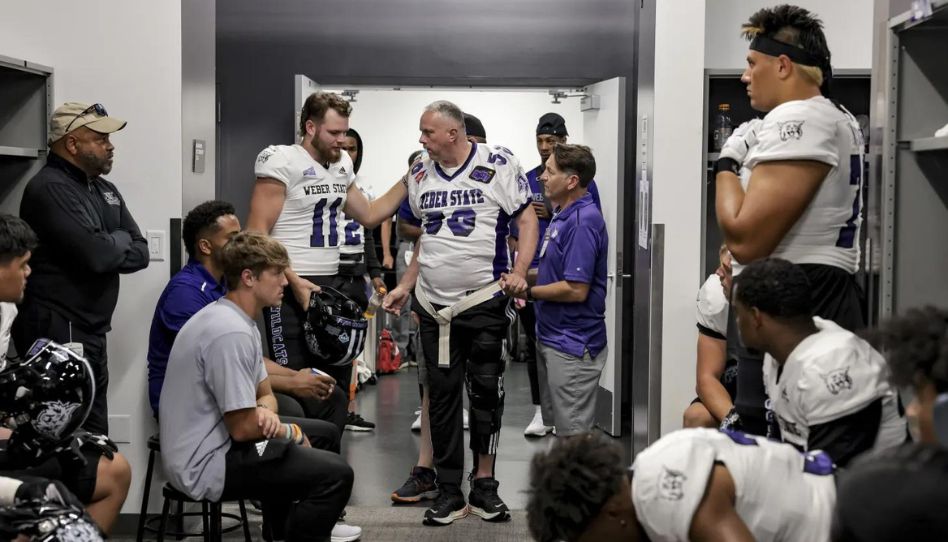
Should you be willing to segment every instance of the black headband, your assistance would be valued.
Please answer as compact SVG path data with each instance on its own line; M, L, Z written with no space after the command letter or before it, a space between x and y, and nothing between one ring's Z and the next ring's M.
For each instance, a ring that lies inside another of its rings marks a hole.
M828 64L827 59L810 53L800 48L762 35L757 35L750 44L750 49L754 50L767 55L776 57L784 55L794 62L800 64L825 69Z

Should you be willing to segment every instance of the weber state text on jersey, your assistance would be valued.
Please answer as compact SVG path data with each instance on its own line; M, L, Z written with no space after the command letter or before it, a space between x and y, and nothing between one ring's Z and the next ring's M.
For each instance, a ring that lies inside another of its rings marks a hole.
M801 160L822 162L831 168L804 212L784 237L771 255L796 263L823 264L841 268L850 273L856 273L860 257L859 234L862 218L862 197L864 162L864 144L857 120L848 112L821 95L805 100L795 100L779 105L766 115L759 130L757 143L748 150L744 165L747 170L752 170L756 165L772 161Z
M527 180L518 160L506 148L473 143L471 153L461 166L445 170L426 155L412 165L408 179L409 201L413 214L422 221L421 251L419 256L420 274L418 283L434 304L452 305L469 293L495 281L509 268L507 240L510 218L516 216L530 203L530 192Z
M268 146L258 155L255 165L255 175L259 178L272 178L286 185L286 197L281 212L270 233L273 238L281 242L288 251L292 269L300 275L334 275L338 273L339 257L339 246L344 240L340 235L339 224L342 220L348 187L355 179L351 158L343 151L340 160L329 165L328 169L319 164L301 145Z
M831 459L820 451L801 453L789 445L742 433L702 429L680 429L665 436L637 455L633 464L632 500L640 522L652 541L687 541L693 517L706 493L709 479L715 464L724 464L733 480L735 489L735 509L756 541L816 542L829 540L835 498L834 467Z

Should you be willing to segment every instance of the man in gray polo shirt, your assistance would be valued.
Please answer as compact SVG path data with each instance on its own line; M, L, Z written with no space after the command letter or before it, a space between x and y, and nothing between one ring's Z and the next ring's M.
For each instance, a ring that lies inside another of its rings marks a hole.
M222 500L246 498L262 500L264 511L264 538L306 541L328 540L349 497L353 481L353 471L338 454L311 448L298 425L281 423L263 362L261 338L253 319L264 307L280 305L286 281L283 273L290 260L281 244L260 233L240 233L223 247L221 257L229 293L194 315L181 330L171 350L160 405L161 448L166 473L174 487L196 499ZM354 534L341 540L356 540L361 533Z

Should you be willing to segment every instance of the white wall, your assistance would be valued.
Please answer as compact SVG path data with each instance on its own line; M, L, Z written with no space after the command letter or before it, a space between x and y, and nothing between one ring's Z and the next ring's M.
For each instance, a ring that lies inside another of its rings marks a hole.
M536 150L535 131L539 117L548 112L556 112L564 117L570 134L569 142L582 143L583 121L578 98L565 99L559 104L553 104L547 90L465 90L436 88L432 89L360 89L350 120L350 126L358 131L363 139L365 152L359 175L379 195L396 182L407 169L407 159L413 151L420 149L418 123L424 107L436 100L449 100L480 119L485 128L488 143L506 146L519 158L525 171L539 164L539 156ZM323 90L339 92L342 88L328 87Z
M870 69L872 61L872 40L873 0L795 0L790 3L807 9L818 16L823 22L828 45L832 54L833 69ZM741 69L745 67L748 42L740 36L740 27L758 9L773 6L780 3L772 0L710 0L707 4L705 47L706 69Z
M702 210L701 203L703 124L703 86L705 17L704 2L656 2L656 18L653 177L652 222L665 224L662 351L661 434L680 428L682 412L694 396L696 327L695 322L695 296L700 283Z
M0 20L0 53L54 67L54 102L79 101L103 103L111 114L128 121L127 128L111 137L115 147L115 166L108 178L117 185L141 229L168 229L168 217L181 215L181 6L179 2L147 2L140 0L89 0L82 2L54 0L42 2L5 2ZM108 335L111 379L109 389L110 414L131 417L131 443L119 445L133 466L134 480L123 512L136 512L147 458L146 440L155 429L147 403L145 354L153 306L169 277L168 262L153 262L146 270L122 277L119 301L113 320L113 331Z

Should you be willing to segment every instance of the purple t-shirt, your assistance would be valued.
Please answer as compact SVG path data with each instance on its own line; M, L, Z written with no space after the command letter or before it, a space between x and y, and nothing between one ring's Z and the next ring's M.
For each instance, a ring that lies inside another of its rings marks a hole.
M606 293L608 236L604 218L589 192L553 216L548 229L548 237L541 241L541 256L536 285L552 284L561 281L582 282L590 285L588 295L583 303L567 303L536 300L537 340L557 350L579 358L588 350L593 357L599 354L606 345L605 304Z
M530 171L526 174L532 195L532 201L546 203L544 191L539 181L539 177L542 172L542 164ZM537 249L530 267L531 269L538 268L540 260L540 251L545 232L550 223L550 219L538 218L538 225L539 225ZM601 209L601 204L599 195L595 180L591 180L587 188L588 194L590 194L597 208ZM515 239L519 239L519 230L515 220L511 220L510 225L510 231L509 235ZM551 208L547 204L548 210Z

